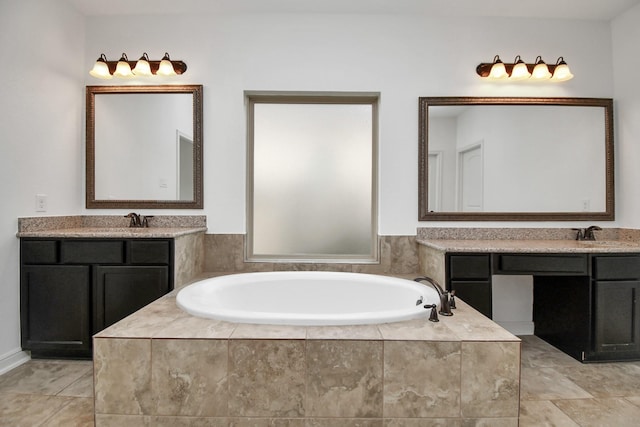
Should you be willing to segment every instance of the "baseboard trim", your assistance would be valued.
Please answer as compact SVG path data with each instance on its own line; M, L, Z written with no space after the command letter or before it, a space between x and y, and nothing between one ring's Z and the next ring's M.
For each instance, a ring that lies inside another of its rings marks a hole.
M534 331L534 323L530 321L498 321L494 320L494 322L498 324L505 329L511 333L515 335L533 335Z
M20 349L16 349L5 354L0 356L0 375L1 375L23 364L31 359L30 354Z

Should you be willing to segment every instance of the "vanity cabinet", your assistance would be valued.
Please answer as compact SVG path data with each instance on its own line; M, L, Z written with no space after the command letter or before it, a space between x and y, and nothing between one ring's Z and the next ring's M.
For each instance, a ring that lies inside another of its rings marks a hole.
M91 336L118 321L173 289L173 239L47 239L21 238L21 342L24 350L30 350L35 357L91 357Z
M606 256L594 256L593 261L594 335L594 343L592 359L596 360L627 359L640 357L640 302L638 298L640 291L640 255L620 255Z
M533 312L534 334L579 360L585 362L627 360L640 360L640 253L515 253L445 252L446 289L455 291L456 295L487 317L492 318L492 275L529 275L533 277Z
M446 258L447 281L446 286L447 290L451 291L455 291L455 295L460 298L487 317L492 318L491 261L490 254L449 254Z

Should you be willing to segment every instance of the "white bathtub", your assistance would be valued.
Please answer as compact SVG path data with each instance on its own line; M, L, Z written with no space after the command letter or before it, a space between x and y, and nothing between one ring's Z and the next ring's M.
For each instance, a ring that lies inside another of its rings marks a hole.
M411 280L367 274L334 272L263 272L230 275L201 280L182 289L177 296L177 305L191 315L241 323L296 325L351 325L395 322L420 317L428 318L428 310L424 308L424 304L439 304L438 294L433 288Z

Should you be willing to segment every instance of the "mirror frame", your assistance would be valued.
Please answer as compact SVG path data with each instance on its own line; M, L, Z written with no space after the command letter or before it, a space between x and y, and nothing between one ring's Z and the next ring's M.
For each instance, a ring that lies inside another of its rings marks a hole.
M86 208L91 209L143 208L150 209L203 209L203 145L202 120L203 114L202 99L203 85L160 85L158 86L86 86ZM95 96L103 94L170 94L177 93L191 94L193 98L194 189L194 199L188 201L170 200L96 200L95 191Z
M419 221L584 221L588 220L613 221L615 216L614 196L614 159L613 100L609 98L568 98L496 97L419 97L419 106ZM457 105L542 105L603 107L604 118L605 170L605 212L429 212L428 207L428 112L429 106L455 106Z

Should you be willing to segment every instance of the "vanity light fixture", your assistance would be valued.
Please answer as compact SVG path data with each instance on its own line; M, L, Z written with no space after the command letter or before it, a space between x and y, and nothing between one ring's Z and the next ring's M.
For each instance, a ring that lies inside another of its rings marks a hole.
M169 54L165 53L164 57L160 60L150 60L145 51L138 61L130 61L124 52L118 61L109 61L103 53L99 56L89 74L96 78L105 79L110 79L114 77L123 78L143 77L156 75L163 76L172 76L184 74L187 69L187 65L183 61L170 59Z
M479 76L490 80L503 81L544 81L559 82L569 80L574 77L563 57L559 57L555 64L547 64L543 61L541 56L537 57L534 63L526 63L521 59L520 55L516 56L513 63L504 63L500 60L499 55L496 55L491 63L481 63L476 68L476 72Z

